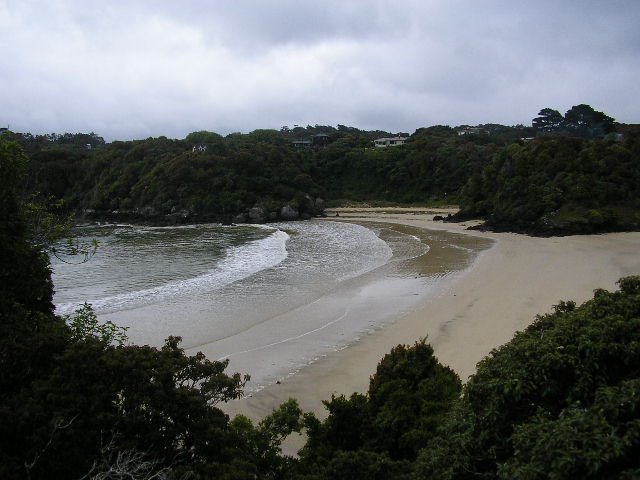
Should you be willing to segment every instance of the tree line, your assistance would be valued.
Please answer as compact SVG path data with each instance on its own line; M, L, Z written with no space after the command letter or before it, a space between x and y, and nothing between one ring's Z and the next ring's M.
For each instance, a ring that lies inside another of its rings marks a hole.
M556 234L639 229L639 127L617 124L613 118L582 103L569 109L564 116L551 107L540 110L531 127L484 124L473 128L437 126L416 130L402 147L373 148L373 139L397 134L379 131L366 131L344 125L284 126L279 130L256 130L247 134L235 133L225 136L206 131L192 132L183 139L154 138L106 143L96 134L31 135L5 132L4 137L19 142L31 160L24 191L63 200L66 209L76 214L120 219L181 222L212 221L265 221L282 219L283 206L294 212L294 218L307 218L321 213L326 205L335 206L351 202L418 204L460 204L460 219L472 216L487 218L487 227L543 234ZM294 147L294 140L319 139L299 144L306 148ZM251 209L258 209L258 216L248 216Z
M494 155L482 170L473 174L462 189L460 198L461 216L486 217L490 228L548 234L585 233L621 230L638 230L640 224L640 129L630 128L625 130L624 140L557 136L542 136L523 144L512 144Z
M602 112L597 111L589 105L583 104L571 107L563 116L558 110L547 107L540 110L537 117L533 119L532 124L537 131L543 134L566 134L589 138L600 137L615 132L616 124L615 120Z

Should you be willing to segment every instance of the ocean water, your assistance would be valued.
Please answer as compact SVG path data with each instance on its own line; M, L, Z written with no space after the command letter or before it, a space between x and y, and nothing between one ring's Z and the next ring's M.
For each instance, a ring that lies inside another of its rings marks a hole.
M449 236L408 227L372 223L362 224L328 221L310 221L254 226L223 226L215 224L172 227L150 227L127 225L84 226L82 234L86 239L95 238L101 243L98 252L89 262L80 265L63 263L53 258L54 300L58 314L70 315L85 301L92 304L100 320L108 320L128 328L128 336L133 343L159 346L170 335L183 337L182 345L190 354L201 350L211 359L229 359L231 370L251 373L249 393L294 373L304 366L369 334L407 312L445 280L465 269L484 246L465 236Z

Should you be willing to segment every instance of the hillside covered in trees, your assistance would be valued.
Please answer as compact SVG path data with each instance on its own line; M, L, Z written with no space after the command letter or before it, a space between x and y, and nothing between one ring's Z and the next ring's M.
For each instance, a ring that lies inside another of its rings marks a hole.
M612 119L583 105L573 108L563 117L556 111L544 108L533 122L539 132L539 136L526 142L515 143L504 148L490 159L481 171L473 174L461 192L461 216L486 217L490 228L550 234L559 233L587 233L616 230L637 230L640 226L640 130L635 126L617 126L618 132L613 134L614 125Z
M66 208L80 216L163 222L223 221L258 222L309 217L321 214L326 205L339 205L349 202L420 204L460 204L460 218L484 217L488 227L544 234L583 233L614 230L637 230L640 225L640 128L615 123L614 119L586 105L577 105L563 115L550 108L542 109L529 127L491 124L453 127L439 126L418 129L412 134L361 130L341 125L336 127L319 125L229 134L225 137L206 131L194 132L180 140L161 137L134 141L105 143L97 134L34 135L3 133L21 144L31 159L30 172L25 190L64 200ZM372 142L379 137L406 137L405 145L376 149Z
M337 204L343 201L424 202L455 201L458 193L472 172L478 170L500 147L518 138L519 130L494 125L494 134L461 136L451 127L434 127L416 131L405 146L398 148L374 149L371 144L376 137L392 135L384 132L366 132L343 126L337 128L317 126L304 128L254 131L248 134L233 134L223 137L211 132L194 132L182 140L159 138L127 142L99 143L89 148L80 141L63 143L69 136L50 136L49 140L25 135L15 135L32 159L27 190L64 200L67 207L79 213L88 211L100 216L160 219L169 216L175 221L224 220L246 221L251 208L263 209L260 221L278 219L283 207L291 206L304 218L321 212L326 201ZM308 139L298 148L295 142L299 138Z
M202 354L186 356L177 338L169 338L162 348L128 345L122 330L112 324L99 324L88 306L70 320L53 314L51 274L45 244L29 219L29 209L20 198L27 160L18 144L0 139L0 316L0 477L9 479L90 478L182 478L381 479L551 478L568 479L638 478L640 474L640 276L620 279L618 292L597 290L591 300L579 306L562 301L552 313L540 317L506 344L488 354L465 386L452 370L438 362L426 341L396 347L380 361L367 393L326 399L328 417L323 421L301 411L292 399L256 426L242 415L230 420L218 407L220 402L240 396L246 377L225 373L226 362L208 361ZM298 459L282 456L280 446L287 434L304 430L309 438Z

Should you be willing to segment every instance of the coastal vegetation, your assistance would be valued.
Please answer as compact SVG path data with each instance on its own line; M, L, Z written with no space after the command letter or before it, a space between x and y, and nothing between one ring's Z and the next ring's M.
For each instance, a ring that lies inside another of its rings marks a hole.
M491 157L481 170L472 174L460 193L460 211L457 218L481 217L487 220L485 228L549 235L628 230L638 230L640 226L640 128L636 125L617 125L614 119L582 103L573 107L563 116L556 110L544 107L532 121L537 136L507 146Z
M52 302L53 288L48 256L27 220L25 204L19 200L21 176L26 170L26 160L17 143L0 141L0 240L1 257L0 282L0 478L209 478L246 478L265 469L277 470L287 459L276 457L264 458L292 428L286 423L286 407L258 426L248 429L239 422L232 425L217 404L240 396L247 378L239 374L225 374L226 362L209 361L202 354L187 356L180 347L180 338L168 338L162 349L127 344L124 331L114 326L98 324L91 309L85 306L72 320L55 316Z
M377 202L403 204L459 204L462 210L456 218L485 217L487 228L547 235L638 229L640 225L640 127L618 124L609 116L584 104L573 107L563 115L551 108L542 108L530 127L489 124L457 127L439 126L417 129L413 134L366 131L342 125L336 127L320 125L238 133L223 136L207 131L192 132L181 140L163 137L107 143L96 134L38 135L4 132L3 137L19 142L31 159L30 170L23 190L64 201L65 208L79 216L171 223L210 221L260 223L273 220L305 218L321 214L327 205L336 206L349 202ZM408 140L400 147L374 148L373 139L398 135Z
M90 308L84 308L72 319L55 316L52 302L53 288L45 241L29 220L23 185L30 168L19 143L0 138L0 332L0 477L5 478L288 478L292 479L485 478L637 478L640 474L637 453L640 449L640 276L621 278L618 291L596 290L592 299L581 305L563 301L506 344L488 354L464 387L454 371L439 363L424 339L411 346L398 345L380 361L367 393L326 399L328 415L325 421L303 412L292 399L256 425L241 415L231 420L218 408L221 402L241 396L246 376L224 373L228 363L208 360L202 354L186 356L177 337L168 338L161 349L127 344L126 333L114 326L99 326ZM304 430L309 438L298 459L283 456L280 448L286 435ZM70 149L82 162L93 157Z
M544 136L523 144L513 144L503 149L479 172L472 175L461 192L461 217L485 217L489 227L495 229L550 234L592 233L601 231L636 230L640 227L640 130L628 130L623 141L569 137Z
M640 473L637 452L640 447L640 399L638 395L640 376L638 341L640 337L640 276L620 279L618 292L597 290L591 300L578 307L572 302L560 302L553 313L538 317L525 331L517 333L510 342L492 351L478 366L476 372L462 388L455 374L437 362L429 346L420 341L412 347L397 346L381 361L371 383L368 395L333 398L326 405L329 415L325 422L310 425L308 443L302 451L297 467L312 478L380 478L462 479L469 478L550 478L569 479L636 478Z

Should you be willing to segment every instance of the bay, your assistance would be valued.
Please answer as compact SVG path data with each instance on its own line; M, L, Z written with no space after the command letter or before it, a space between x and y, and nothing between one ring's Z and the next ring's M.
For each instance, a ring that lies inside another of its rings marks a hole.
M254 392L353 342L405 314L428 294L464 269L486 245L469 244L471 237L446 235L398 225L325 221L312 221L253 226L196 225L181 227L147 227L128 225L89 226L82 234L100 241L98 253L87 263L75 266L54 261L55 300L59 314L70 314L84 301L91 303L102 321L108 320L127 327L130 341L159 347L170 334L182 337L184 348L190 353L203 352L211 359L229 359L231 370L253 375L247 393Z

